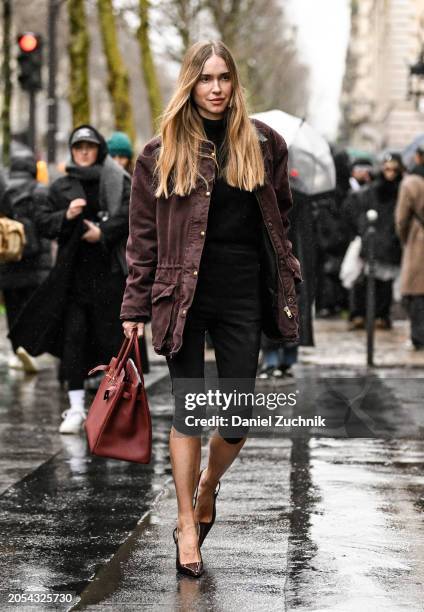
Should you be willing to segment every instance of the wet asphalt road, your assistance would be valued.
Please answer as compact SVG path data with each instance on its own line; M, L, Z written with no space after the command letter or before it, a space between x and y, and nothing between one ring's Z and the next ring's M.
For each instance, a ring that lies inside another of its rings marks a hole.
M349 612L423 610L424 546L424 443L423 394L424 372L380 370L368 379L363 373L312 367L299 368L297 384L313 390L314 399L320 397L320 410L330 418L335 434L324 438L251 438L223 482L217 505L218 519L203 548L206 571L200 581L175 577L175 549L172 539L176 507L166 446L171 416L168 378L156 384L150 391L154 436L154 459L147 467L88 456L84 438L59 436L57 429L65 404L51 368L30 379L9 372L0 361L0 610L54 609L46 605L25 607L7 603L7 593L29 590L72 592L78 609L109 610L204 610L235 611L302 610ZM354 413L346 425L346 406ZM369 388L365 397L362 392L366 379ZM70 609L66 604L55 609Z

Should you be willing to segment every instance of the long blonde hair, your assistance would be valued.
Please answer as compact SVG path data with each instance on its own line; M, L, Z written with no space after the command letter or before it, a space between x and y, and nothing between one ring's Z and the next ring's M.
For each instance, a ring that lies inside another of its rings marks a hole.
M161 147L156 166L157 186L155 195L168 197L172 193L182 196L188 195L195 187L198 177L207 182L199 170L200 157L205 155L201 149L202 142L207 139L203 126L202 120L191 99L192 90L201 75L205 62L213 55L221 57L227 65L232 83L232 96L227 112L226 135L227 161L222 174L229 185L250 191L256 187L264 184L264 163L256 130L249 119L244 93L240 83L236 64L228 48L221 42L199 42L191 46L185 54L179 76L176 89L162 116L160 127Z

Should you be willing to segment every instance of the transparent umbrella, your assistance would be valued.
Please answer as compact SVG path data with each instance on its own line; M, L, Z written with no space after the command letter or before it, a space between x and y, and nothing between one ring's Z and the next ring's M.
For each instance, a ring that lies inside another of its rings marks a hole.
M333 191L336 185L334 164L329 145L325 138L315 129L304 120L279 110L272 110L266 112L254 114L253 117L267 124L279 133L286 141L289 151L289 158L288 163L291 189L309 196L316 196Z
M402 158L405 165L410 171L415 164L414 157L417 148L420 147L424 149L424 133L420 133L409 145L408 144L402 152Z

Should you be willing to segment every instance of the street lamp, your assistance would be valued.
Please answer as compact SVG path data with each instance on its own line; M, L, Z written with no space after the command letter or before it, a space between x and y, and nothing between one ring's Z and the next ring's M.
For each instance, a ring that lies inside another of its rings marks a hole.
M408 99L415 98L415 105L417 110L420 110L422 101L424 101L424 44L421 51L421 52L416 63L409 66L408 85Z
M375 255L376 223L378 219L378 212L374 209L369 209L366 214L368 226L367 231L367 261L368 265L367 284L366 313L367 343L367 366L374 366L374 328L376 301L375 278Z

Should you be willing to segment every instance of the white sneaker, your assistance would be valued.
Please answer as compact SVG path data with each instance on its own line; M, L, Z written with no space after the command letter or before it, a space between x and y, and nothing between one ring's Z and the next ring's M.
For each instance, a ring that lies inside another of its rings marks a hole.
M86 418L86 412L82 409L76 408L72 408L67 410L62 413L63 420L58 431L62 434L79 434L81 430Z
M14 353L9 357L8 362L8 367L12 369L23 370L23 365L21 361L15 353Z
M23 347L18 347L16 351L17 356L21 362L23 370L27 373L37 373L39 370L34 358L30 355L27 352Z

